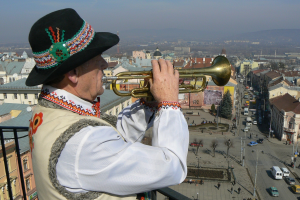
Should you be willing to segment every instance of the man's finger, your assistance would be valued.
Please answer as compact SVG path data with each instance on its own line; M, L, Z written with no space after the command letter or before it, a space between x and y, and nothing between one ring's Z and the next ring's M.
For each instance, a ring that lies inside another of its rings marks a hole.
M159 64L157 60L152 60L151 63L152 63L153 71L153 80L157 75L158 77L158 75L160 72L160 68Z
M163 59L159 59L159 63L161 72L165 74L166 73L168 72L167 64L165 60Z
M166 60L167 68L168 72L174 74L174 69L172 63L168 60L167 62Z

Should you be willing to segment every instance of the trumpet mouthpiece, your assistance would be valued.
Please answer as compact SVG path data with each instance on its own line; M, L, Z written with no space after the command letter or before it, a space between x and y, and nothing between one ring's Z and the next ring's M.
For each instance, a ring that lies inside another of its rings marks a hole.
M119 78L115 76L110 77L104 76L102 78L103 83L104 82L106 82L110 80L116 80Z

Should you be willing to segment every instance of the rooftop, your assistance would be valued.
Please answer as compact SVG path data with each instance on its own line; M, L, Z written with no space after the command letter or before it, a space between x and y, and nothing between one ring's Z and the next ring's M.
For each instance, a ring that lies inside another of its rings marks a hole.
M290 94L287 93L281 96L276 97L272 99L270 99L270 103L275 106L278 110L284 110L285 112L289 112L291 111L297 114L300 114L300 102L290 95Z

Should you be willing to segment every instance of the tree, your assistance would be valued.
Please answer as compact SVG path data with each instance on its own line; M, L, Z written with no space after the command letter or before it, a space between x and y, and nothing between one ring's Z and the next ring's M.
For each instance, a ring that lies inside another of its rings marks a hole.
M227 141L226 139L224 143L227 147L227 156L228 158L229 150L232 146L233 148L233 143L229 138Z
M278 70L279 66L277 65L279 64L273 61L271 61L270 64L270 68L274 70Z
M214 115L215 112L215 105L213 103L211 106L211 110Z
M211 144L211 149L212 147L214 154L214 158L215 156L215 150L218 145L218 141L217 140L213 140Z
M196 155L198 155L198 151L200 146L203 146L203 140L201 139L197 140L195 137L194 142L195 144L199 144L195 147L197 148L196 151Z
M221 101L220 113L221 117L228 119L231 119L232 111L232 104L231 95L228 89L225 94L223 96L222 103Z

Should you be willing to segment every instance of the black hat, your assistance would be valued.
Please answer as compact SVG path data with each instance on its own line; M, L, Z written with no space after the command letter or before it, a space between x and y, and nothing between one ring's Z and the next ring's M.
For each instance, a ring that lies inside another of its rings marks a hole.
M119 37L114 34L106 32L94 32L93 28L85 21L81 18L75 10L71 9L63 9L51 13L38 20L32 27L29 34L29 40L36 64L32 71L30 73L26 81L26 86L33 86L45 83L54 79L58 75L64 74L105 51L115 45L119 42Z

